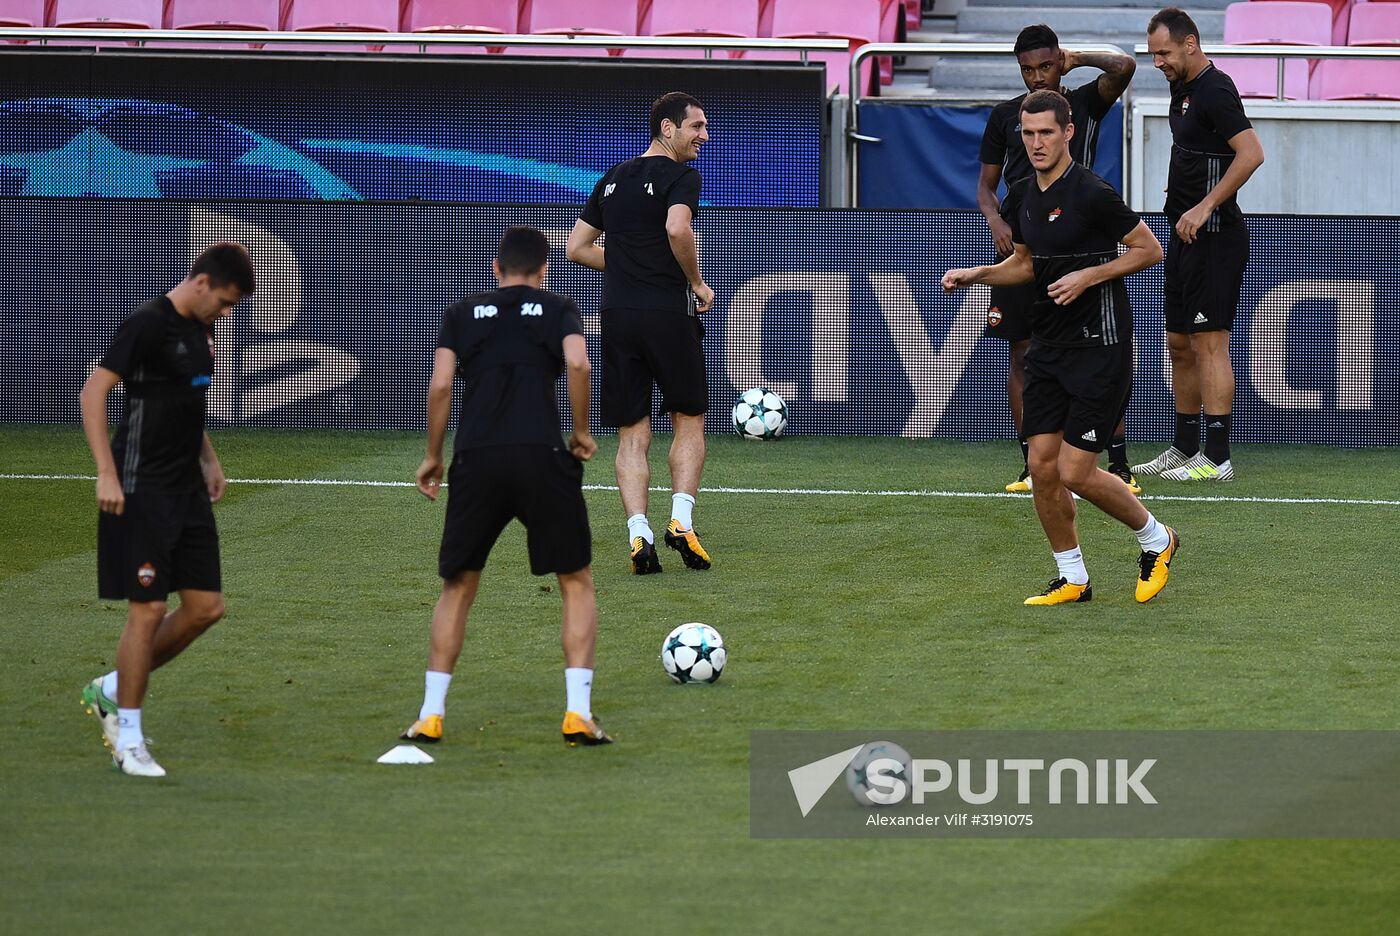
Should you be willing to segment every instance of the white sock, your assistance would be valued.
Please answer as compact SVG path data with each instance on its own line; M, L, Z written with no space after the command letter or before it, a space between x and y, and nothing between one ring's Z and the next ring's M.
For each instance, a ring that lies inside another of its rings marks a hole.
M632 540L639 535L649 543L654 543L654 535L645 514L639 513L628 518L627 522L628 528L628 544L630 549Z
M445 716L445 699L453 674L428 670L425 674L425 689L423 705L420 710L419 718L424 719L431 715Z
M566 668L564 672L565 676L567 701L566 706L566 711L574 712L586 718L591 718L591 683L593 675L593 670L589 668Z
M1161 524L1149 511L1147 524L1140 530L1134 531L1143 551L1161 553L1170 545L1170 536L1165 525Z
M117 688L118 684L117 677L117 672L114 670L102 677L102 692L110 699L115 701L117 697Z
M1069 550L1053 553L1061 577L1071 584L1082 585L1089 583L1089 577L1083 559L1082 550L1078 545Z
M134 709L118 708L118 751L124 751L131 747L144 745L144 737L141 724L141 711L138 707Z
M688 530L692 529L692 510L695 503L695 497L685 493L674 493L672 500L672 519L677 521L682 529Z

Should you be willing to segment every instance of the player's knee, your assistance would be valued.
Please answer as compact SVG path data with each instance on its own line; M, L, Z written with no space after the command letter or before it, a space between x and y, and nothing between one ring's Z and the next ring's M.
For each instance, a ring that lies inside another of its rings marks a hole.
M1094 463L1079 464L1062 462L1058 466L1058 472L1062 485L1074 493L1082 495L1086 486L1098 466Z
M225 603L222 595L216 595L211 598L203 600L195 610L195 621L201 630L208 629L225 616Z
M1033 451L1026 462L1031 474L1033 484L1039 486L1052 486L1059 483L1059 468L1057 459L1053 456L1036 455Z

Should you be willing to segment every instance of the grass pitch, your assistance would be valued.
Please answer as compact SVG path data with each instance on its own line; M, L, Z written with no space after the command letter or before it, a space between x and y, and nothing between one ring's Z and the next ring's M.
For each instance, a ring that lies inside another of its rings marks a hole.
M233 484L219 508L229 617L153 680L144 720L169 779L142 783L115 774L77 697L84 682L111 667L125 606L95 599L95 512L90 481L0 480L0 933L68 933L101 928L155 932L586 932L843 933L872 927L914 933L1378 933L1400 919L1400 842L934 840L760 841L748 838L747 735L752 728L1336 728L1394 728L1398 718L1396 505L1149 501L1185 540L1166 593L1147 607L1133 603L1136 541L1092 508L1081 511L1081 533L1096 592L1092 604L1043 610L1021 606L1055 571L1028 499L702 493L695 519L717 567L694 574L663 548L663 576L630 577L617 493L590 491L601 618L594 706L618 741L612 748L567 750L557 735L564 699L554 583L528 576L520 527L507 531L488 565L432 767L390 769L373 763L418 711L442 511L409 488ZM880 439L792 439L762 445L712 438L706 487L998 491L1016 469L1013 447ZM422 452L418 435L230 431L214 437L229 477L408 480ZM1241 481L1200 488L1147 482L1151 494L1373 499L1400 493L1400 462L1393 451L1241 447ZM688 619L716 625L731 648L729 668L716 686L672 687L656 660L662 635ZM0 473L89 474L92 468L78 429L0 428ZM585 479L611 485L611 438ZM665 486L665 437L657 439L654 481ZM654 494L652 525L663 526L670 500Z

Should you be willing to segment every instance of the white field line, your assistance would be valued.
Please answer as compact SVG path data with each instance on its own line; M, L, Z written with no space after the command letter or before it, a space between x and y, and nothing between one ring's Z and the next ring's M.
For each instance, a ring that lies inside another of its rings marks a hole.
M1030 495L998 492L926 490L885 490L733 487L703 487L700 492L715 494L857 497L951 498L962 499L1030 499ZM1140 500L1209 503L1239 503L1400 507L1400 500L1387 499L1308 498L1202 495L1144 495ZM230 478L229 484L285 486L399 488L414 488L414 482L399 481L336 479L302 479ZM0 473L0 480L69 481L96 481L96 476L83 475ZM589 491L617 491L616 485L584 484L583 489ZM651 488L655 492L667 492L669 488Z

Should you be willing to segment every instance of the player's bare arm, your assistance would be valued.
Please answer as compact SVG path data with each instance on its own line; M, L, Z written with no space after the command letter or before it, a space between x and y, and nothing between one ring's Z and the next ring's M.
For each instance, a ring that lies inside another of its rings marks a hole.
M697 300L697 312L707 312L713 305L714 292L701 277L698 255L698 250L692 226L692 211L688 205L678 204L669 207L666 222L666 231L672 252L687 278L690 288Z
M983 284L996 287L1005 287L1029 284L1034 280L1033 262L1025 244L1015 244L1013 254L996 265L949 270L942 279L943 288L948 292L976 284Z
M80 395L80 407L85 435L97 469L96 495L100 511L119 515L124 511L125 499L113 456L108 431L107 399L111 391L121 380L121 375L99 366L93 372L85 383Z
M450 415L452 386L457 364L457 354L449 348L438 348L435 353L434 368L430 381L427 397L427 417L428 425L426 454L416 473L416 484L422 494L432 500L436 500L443 476L443 448L447 423Z
M605 249L596 243L604 232L579 219L575 224L569 235L566 245L566 256L569 260L598 271L605 270Z
M1064 306L1074 302L1088 289L1099 284L1130 275L1161 262L1164 255L1160 244L1145 222L1141 222L1121 240L1128 249L1113 261L1070 273L1050 285L1047 289L1047 294L1057 305Z
M210 438L207 431L203 434L200 456L200 464L201 470L211 502L217 503L223 496L226 490L227 480Z
M1198 232L1207 222L1217 207L1232 198L1263 163L1265 158L1262 144L1253 128L1241 131L1226 141L1235 154L1231 164L1223 176L1200 203L1183 214L1176 224L1177 232L1185 243L1194 243Z
M1004 258L1010 256L1013 252L1012 236L1010 227L1000 216L997 188L1000 182L1002 174L1002 166L983 163L980 168L977 190L977 201L979 209L987 221L998 255Z
M572 429L568 442L569 452L580 461L589 461L597 451L597 445L589 430L589 410L591 365L588 356L584 336L572 333L563 339L563 346L567 376L567 384L572 414Z
M1135 59L1126 53L1088 52L1077 52L1066 49L1062 51L1062 75L1073 69L1082 66L1097 68L1103 73L1096 82L1096 88L1102 100L1107 104L1111 104L1119 99L1126 89L1135 73L1136 65Z

